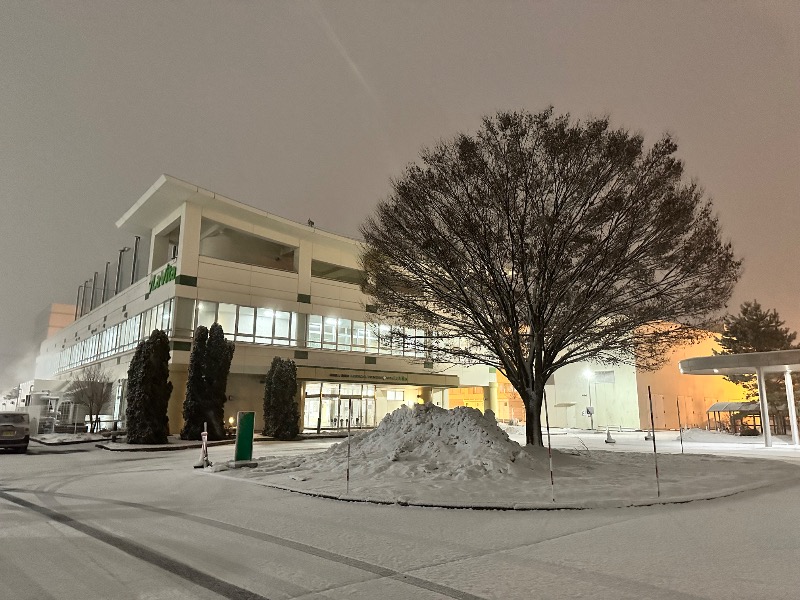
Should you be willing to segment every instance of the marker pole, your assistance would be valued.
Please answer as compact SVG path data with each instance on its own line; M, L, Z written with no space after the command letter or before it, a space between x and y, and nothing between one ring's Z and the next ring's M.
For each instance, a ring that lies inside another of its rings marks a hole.
M350 427L352 412L352 397L348 401L347 431L347 456L346 479L346 493L349 494L350 476L350 462L351 446Z
M648 385L648 393L650 414L651 426L651 433L653 444L655 467L655 471L657 486L657 496L660 497L660 488L659 473L657 459L656 438L655 440L654 421L652 400L651 389Z
M683 455L684 451L682 431L681 417L680 408L680 399L676 400L677 406L677 411L679 427L679 431L681 447L681 452Z
M548 445L548 452L550 476L552 501L555 503L554 481L553 466L551 444L551 439L549 421L549 415L546 394L546 390L543 390L543 397L545 409L546 426Z

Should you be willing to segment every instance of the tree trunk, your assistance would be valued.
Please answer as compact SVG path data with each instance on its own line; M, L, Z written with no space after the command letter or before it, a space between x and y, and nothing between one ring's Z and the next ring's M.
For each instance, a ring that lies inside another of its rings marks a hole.
M541 415L542 396L536 397L535 389L528 389L529 396L524 403L526 411L526 445L531 445L541 447L543 446Z
M544 447L542 431L542 408L544 393L545 379L537 375L533 379L532 386L526 390L526 398L523 399L526 412L526 445L531 445L540 447Z

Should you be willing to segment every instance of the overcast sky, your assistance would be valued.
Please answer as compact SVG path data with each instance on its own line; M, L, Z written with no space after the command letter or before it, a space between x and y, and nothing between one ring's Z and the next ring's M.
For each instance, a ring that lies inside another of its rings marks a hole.
M725 234L746 264L730 308L752 297L779 311L793 329L800 329L800 284L796 260L800 225L800 8L797 0L689 2L602 1L536 2L345 2L122 1L40 2L0 0L0 307L0 384L5 388L33 374L30 353L36 316L52 302L74 303L78 286L132 241L113 224L163 172L272 213L347 235L357 235L358 224L389 191L389 181L426 145L478 127L481 116L502 109L540 110L551 104L576 116L609 114L614 124L644 133L649 143L666 131L675 135L689 176L698 179L715 203Z

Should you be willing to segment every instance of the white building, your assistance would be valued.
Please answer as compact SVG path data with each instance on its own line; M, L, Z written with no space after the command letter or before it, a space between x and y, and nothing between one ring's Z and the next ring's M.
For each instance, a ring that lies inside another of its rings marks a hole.
M306 429L344 428L350 418L352 426L371 426L400 405L429 400L443 406L464 404L493 409L500 419L523 418L521 401L494 369L479 366L467 368L427 363L407 350L381 348L369 325L370 300L360 292L359 241L280 218L164 174L117 222L118 227L150 240L146 276L55 333L42 344L35 377L42 380L66 379L70 373L98 360L116 381L114 418L123 419L127 369L136 345L154 329L164 329L171 341L170 378L174 386L168 409L171 432L180 431L192 335L195 327L219 322L236 347L227 389L226 418L241 410L254 410L261 427L264 377L274 356L293 359L298 368L298 397ZM647 376L633 367L614 368L586 364L569 366L558 372L547 393L552 403L551 424L587 428L592 421L585 408L594 407L594 426L640 428L650 420L645 407ZM676 367L663 373L670 395L681 393ZM681 396L702 403L739 398L692 392ZM686 377L685 384L696 387L703 378ZM660 426L671 426L664 407ZM661 400L672 407L675 399ZM352 416L346 411L352 399Z

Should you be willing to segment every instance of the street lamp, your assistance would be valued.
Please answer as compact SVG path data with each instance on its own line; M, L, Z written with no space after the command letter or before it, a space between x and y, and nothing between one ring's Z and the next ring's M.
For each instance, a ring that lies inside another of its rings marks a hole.
M594 429L593 415L594 411L592 403L591 390L591 384L594 378L594 372L587 368L583 374L587 381L588 392L589 404L587 411L589 413L591 430L595 430Z

